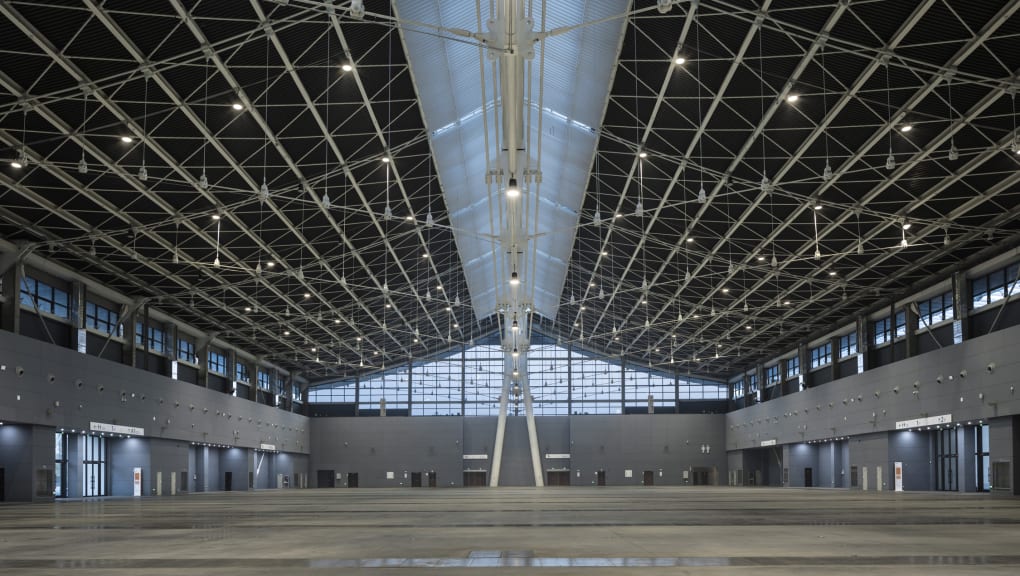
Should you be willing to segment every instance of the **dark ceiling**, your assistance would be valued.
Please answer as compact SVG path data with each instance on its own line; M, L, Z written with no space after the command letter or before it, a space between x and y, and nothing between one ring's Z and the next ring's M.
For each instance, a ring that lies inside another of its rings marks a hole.
M474 318L399 33L387 2L367 0L364 20L351 19L347 2L228 0L145 2L0 1L0 233L126 294L150 298L168 314L315 379L350 374L363 359L370 368L433 355L496 330L496 317ZM1020 0L678 1L666 15L646 0L634 4L616 69L557 319L535 318L534 329L590 349L705 375L723 376L793 348L799 341L892 299L978 255L1013 245L1020 230L1014 95L1020 63ZM10 163L25 152L29 163L19 170Z

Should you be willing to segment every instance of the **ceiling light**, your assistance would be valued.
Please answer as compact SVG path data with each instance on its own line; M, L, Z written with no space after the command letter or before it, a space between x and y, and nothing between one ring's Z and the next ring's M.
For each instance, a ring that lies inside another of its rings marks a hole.
M244 110L244 106L240 102L236 102L232 104L232 106L233 110L238 111Z
M385 156L383 157L382 158L382 162L385 163L389 163L391 160L389 156Z
M641 151L642 152L639 152L638 156L643 159L647 157L647 152L643 151Z
M221 216L218 214L214 214L213 213L212 218L214 221L220 220Z
M267 267L272 268L275 266L275 262L273 261L268 261L267 263Z
M424 253L422 256L422 258L426 259L429 258L429 254L428 253Z
M286 330L285 329L284 334L285 336L289 336L290 335L290 331Z
M904 221L902 225L902 227L905 231L906 230L910 229L912 224L908 221Z
M341 65L341 69L345 72L349 72L353 70L353 65L349 63L345 63Z
M789 94L786 99L788 103L794 103L798 101L799 99L799 95L797 94Z
M675 58L674 63L677 65L681 65L685 64L686 61L684 57L680 56L679 56Z
M517 286L520 284L520 280L518 272L515 269L511 274L509 282L511 286Z
M783 304L788 306L790 305L790 301L789 300L785 300L783 303Z
M339 319L334 319L334 324L340 324L341 322L341 320Z
M512 322L511 329L513 332L517 332L519 330L519 326L518 322L515 318Z
M722 291L724 293L729 293L729 288L723 288Z
M453 328L459 328L459 324L458 323L454 323L453 326Z
M814 210L819 211L822 209L822 206L820 202L815 202L814 206L813 207Z
M311 294L306 292L306 293L303 295L305 299L307 299L311 298Z
M121 141L125 143L129 143L133 142L133 138L130 136L124 135L126 136L121 136Z
M363 0L351 0L349 11L351 18L359 20L363 19L365 15L365 8Z
M687 243L693 243L694 241L695 240L691 237L688 237L686 240Z
M519 352L518 348L514 347L512 351L512 355L515 359L516 358L519 356Z
M23 165L20 161L16 160L11 161L11 165L13 168L20 169L24 166Z
M251 312L251 307L247 306L244 309L245 312Z
M904 125L900 128L901 132L908 132L912 130L912 125L908 124Z
M756 260L760 262L765 261L765 257L763 256L758 256Z
M520 189L517 182L516 178L510 178L506 189L506 193L507 197L512 198L517 198L520 194Z
M837 272L835 271L829 271L828 274L830 276L836 276L837 274Z

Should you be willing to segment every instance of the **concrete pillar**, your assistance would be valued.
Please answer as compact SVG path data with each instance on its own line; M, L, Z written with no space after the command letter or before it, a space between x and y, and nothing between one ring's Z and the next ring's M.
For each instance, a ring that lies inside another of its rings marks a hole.
M859 362L858 363L858 372L862 372L871 368L871 361L870 357L871 347L871 340L869 331L868 320L866 316L858 315L856 322L857 338Z
M0 328L15 334L20 334L20 292L22 283L23 273L17 254L12 252L3 255L4 264L8 265L2 276L2 285L4 300L0 309Z
M967 340L971 338L970 312L970 305L972 302L971 285L968 281L964 272L957 272L952 276L954 316L955 314L954 326L954 343L958 340ZM958 339L956 335L960 335Z
M830 382L839 379L839 337L832 337L829 342L831 353L830 378Z
M798 353L800 368L800 380L804 389L810 388L812 384L809 379L810 355L807 343L803 342L798 345Z
M914 307L909 304L905 306L906 331L905 354L905 358L909 358L917 355L918 351L918 340L917 336L918 314L914 311Z

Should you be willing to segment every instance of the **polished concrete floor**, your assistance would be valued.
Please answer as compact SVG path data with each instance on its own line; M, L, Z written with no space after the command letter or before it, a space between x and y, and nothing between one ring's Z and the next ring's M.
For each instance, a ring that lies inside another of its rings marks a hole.
M0 574L147 574L273 575L354 573L377 575L440 574L731 575L777 576L782 575L914 574L919 575L1020 574L1020 499L985 495L853 492L813 489L663 487L631 488L566 487L538 489L327 489L195 494L172 497L0 505Z

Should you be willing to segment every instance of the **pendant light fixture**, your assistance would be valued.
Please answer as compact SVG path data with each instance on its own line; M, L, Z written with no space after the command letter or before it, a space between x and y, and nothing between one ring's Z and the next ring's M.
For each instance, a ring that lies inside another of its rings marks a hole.
M88 103L89 89L86 85L83 89L83 112L82 135L83 144L82 147L82 156L78 163L77 168L78 173L84 175L88 173L88 166L85 155L84 141L86 137L87 130L88 110L87 105Z
M766 75L765 60L763 42L765 29L763 25L763 15L758 27L760 78L761 96L760 103L762 127L761 134L762 164L762 177L759 188L762 194L770 194L772 189L772 184L767 174L767 161L765 115L766 85L765 79Z
M889 72L890 57L887 55L883 57L883 64L885 67L886 91L886 101L887 115L888 135L889 153L885 162L885 168L892 171L895 167L895 160L892 147L892 135L893 129L891 121L890 87Z
M147 109L149 81L151 73L147 65L143 70L144 82L143 113L143 118L142 137L140 142L141 152L141 164L138 170L137 175L138 180L142 182L146 182L148 178L146 163L146 144L145 139L148 138L147 127Z
M208 129L207 115L208 113L208 96L209 74L209 61L210 57L209 52L206 52L204 69L205 73L203 109L203 125ZM207 190L209 186L209 182L206 172L206 160L207 142L203 138L202 149L202 171L198 183L198 187L202 190Z
M221 219L220 215L217 214L212 217L216 222L216 255L213 263L214 267L219 268L221 264L219 256L220 248L220 241Z
M959 152L955 144L955 132L954 128L955 120L955 111L952 105L952 84L953 74L951 71L947 76L947 91L950 122L950 128L953 132L950 138L950 147L948 153L948 159L951 161L955 161L959 159Z
M705 165L704 160L703 149L704 135L706 131L703 125L704 119L703 113L702 90L702 84L700 72L701 64L703 58L700 49L700 27L698 15L700 12L697 5L691 8L695 10L694 19L697 58L696 67L697 98L698 114L698 126L702 133L698 140L699 170L699 190L697 196L697 202L700 204L707 204L707 195L704 184Z
M826 44L824 40L820 45L821 55L822 95L823 107L823 122L828 122L827 84L826 76L828 72L825 61L825 50ZM825 163L822 174L823 183L831 180L833 175L833 171L830 164L828 127L823 131L823 136L825 151Z

